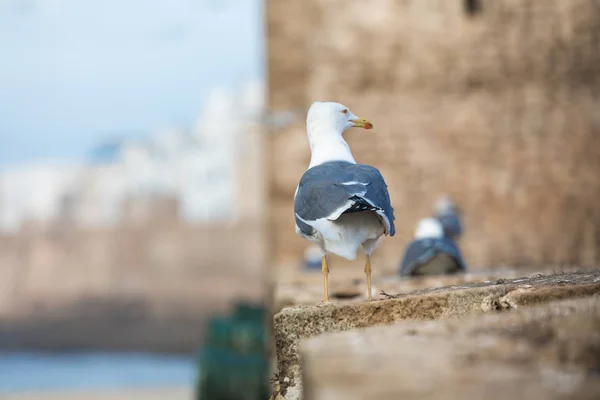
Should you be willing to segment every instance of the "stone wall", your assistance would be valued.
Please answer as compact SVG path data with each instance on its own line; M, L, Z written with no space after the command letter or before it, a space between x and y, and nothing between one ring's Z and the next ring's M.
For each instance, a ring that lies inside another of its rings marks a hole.
M307 108L314 99L344 102L358 115L371 119L376 127L372 132L350 131L345 135L358 161L377 166L387 180L397 219L397 237L385 239L374 257L374 268L395 269L415 223L429 214L438 194L447 193L456 199L464 213L465 234L460 244L471 267L500 265L593 264L600 262L600 177L600 49L600 2L593 0L507 0L474 2L437 0L375 0L368 2L353 0L267 0L269 105L271 109ZM269 140L270 167L271 231L276 263L285 263L297 260L308 243L295 235L292 208L294 190L309 161L309 150L302 123L280 131ZM480 6L470 13L466 3Z
M17 347L50 349L67 348L121 349L147 351L195 351L201 339L203 322L210 315L228 310L233 301L244 299L259 301L264 297L264 262L266 251L263 238L256 230L256 220L233 225L205 227L194 226L175 220L159 220L142 226L126 225L114 229L90 230L75 229L65 226L49 231L29 230L15 236L0 236L0 349Z
M596 335L600 313L590 313L589 304L600 305L600 269L584 269L575 272L542 274L538 273L516 279L500 279L427 288L406 293L384 294L377 300L368 302L354 299L340 299L333 302L284 308L274 316L274 335L277 357L277 378L272 399L294 400L303 399L345 399L350 397L360 399L438 398L445 399L480 399L482 391L489 390L489 376L497 376L505 387L513 387L530 375L523 373L523 343L518 339L527 337L537 345L530 354L534 363L527 370L536 372L536 386L540 384L538 371L556 368L556 373L565 373L576 364L583 377L593 375L595 397L566 396L562 392L557 398L597 398L600 387L599 375L591 372L598 363L587 357L599 357L600 336ZM413 321L436 320L431 326L440 328L441 346L428 346L422 328L416 328ZM555 312L561 299L586 299L575 325L563 318L570 312L572 305ZM455 355L459 353L463 355L469 353L485 364L474 370L482 373L474 377L468 369L472 364ZM460 330L467 327L479 336L481 347L469 341L462 342ZM521 390L508 398L550 398L541 392L528 397L529 391ZM561 318L550 323L554 327L560 327L561 333L548 328L549 313ZM376 338L360 337L372 330L385 332ZM533 316L526 310L540 305L544 311ZM502 367L500 373L490 372L496 360ZM402 364L410 371L420 371L413 376L397 368ZM488 351L503 339L505 345L503 349ZM417 344L422 347L413 354L416 358L411 360L409 355ZM498 336L498 326L506 330L503 338ZM462 393L465 387L476 389L474 393ZM584 389L575 384L566 391ZM447 379L443 377L449 370L453 376ZM511 323L515 318L520 321L517 327ZM554 360L547 359L550 352L555 354ZM461 344L475 345L468 350ZM591 326L586 323L591 318L595 321ZM393 332L387 340L381 341L386 335ZM580 348L572 347L573 343L581 344ZM454 325L446 330L445 324Z

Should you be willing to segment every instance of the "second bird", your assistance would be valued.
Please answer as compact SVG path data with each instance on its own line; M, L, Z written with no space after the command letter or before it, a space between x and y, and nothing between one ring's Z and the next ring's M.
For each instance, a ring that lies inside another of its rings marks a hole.
M443 227L440 221L434 218L425 218L419 221L415 233L415 239L406 247L403 259L400 266L400 275L406 276L448 274L466 271L466 265L458 248L452 240L444 235Z

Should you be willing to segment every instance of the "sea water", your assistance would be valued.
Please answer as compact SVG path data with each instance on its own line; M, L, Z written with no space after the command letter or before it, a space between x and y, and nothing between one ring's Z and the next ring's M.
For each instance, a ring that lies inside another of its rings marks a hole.
M51 390L88 389L92 388L105 389L167 387L184 386L190 387L195 384L196 372L193 356L178 356L132 353L47 353L0 352L0 392Z

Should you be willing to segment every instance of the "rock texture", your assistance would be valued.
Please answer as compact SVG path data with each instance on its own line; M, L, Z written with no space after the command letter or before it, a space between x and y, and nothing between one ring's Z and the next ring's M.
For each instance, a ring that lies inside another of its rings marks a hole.
M313 100L338 100L374 122L375 128L367 134L350 130L346 135L357 161L378 166L387 180L397 219L397 237L385 239L373 257L373 270L395 270L415 222L430 213L436 197L443 192L451 194L465 212L465 235L461 244L466 261L475 266L560 264L597 265L600 261L600 210L597 206L600 189L596 171L600 170L600 117L600 7L597 0L515 0L475 1L482 7L475 12L468 11L466 1L422 0L388 1L326 0L267 0L269 106L273 109L306 109ZM299 260L307 242L295 235L291 201L298 181L309 162L309 150L303 123L281 131L270 139L270 226L276 263ZM363 260L352 263L361 269Z
M386 300L367 302L355 300L341 304L332 303L313 306L302 306L284 309L274 317L274 332L277 354L279 389L283 399L298 399L301 395L301 371L299 349L300 340L320 335L327 332L337 332L379 325L392 324L407 319L435 319L485 313L498 310L515 309L527 306L563 299L588 296L600 292L600 269L578 273L547 275L537 275L533 277L507 280L501 279L491 282L426 289L405 294L392 295Z
M518 312L440 321L409 322L386 327L377 327L348 332L328 334L305 341L301 346L305 383L304 400L371 399L491 399L595 399L600 397L600 296L590 298L556 302Z
M408 278L395 275L373 274L372 284L374 299L386 299L382 293L406 293L427 288L460 285L490 281L495 282L499 279L510 279L538 273L553 273L552 269L536 269L529 271L521 269L499 269L484 271L475 271L462 274L430 276ZM286 307L302 305L313 305L323 300L323 280L321 271L296 271L287 271L278 275L274 286L272 310L274 314ZM367 299L365 274L361 269L346 268L348 269L335 270L330 274L329 281L330 297L338 304ZM561 268L560 272L568 272L568 268Z

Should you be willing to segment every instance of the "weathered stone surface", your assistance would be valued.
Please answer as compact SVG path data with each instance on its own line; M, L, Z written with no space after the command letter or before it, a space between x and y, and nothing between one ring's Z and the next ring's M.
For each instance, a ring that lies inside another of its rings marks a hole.
M584 299L560 301L516 312L438 321L407 322L383 327L375 327L347 332L326 334L301 343L305 400L370 399L492 399L600 399L600 296Z
M533 304L548 302L553 300L587 296L600 292L600 269L578 273L547 275L536 275L535 277L495 281L420 290L406 294L400 294L386 300L367 302L360 300L351 300L341 304L335 303L312 306L302 306L284 309L274 317L274 333L276 344L280 391L284 399L297 399L301 390L301 373L298 344L301 339L312 337L328 332L336 332L379 325L390 324L408 319L436 319L444 317L469 315L505 309L513 309Z
M372 285L374 298L385 299L381 292L390 293L406 293L427 288L450 286L521 277L525 275L529 276L535 273L551 274L553 269L545 269L541 268L529 271L513 269L497 269L485 271L474 271L462 274L417 277L411 278L401 277L396 274L385 274L373 273ZM278 313L282 308L302 305L313 305L323 300L323 277L320 271L297 270L279 271L273 290L273 313ZM344 268L332 270L329 279L330 298L339 303L354 300L367 300L365 275L361 268ZM565 268L561 268L561 272L569 272Z

